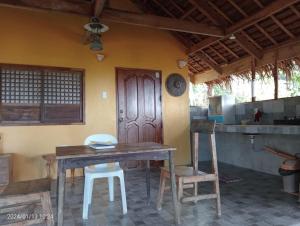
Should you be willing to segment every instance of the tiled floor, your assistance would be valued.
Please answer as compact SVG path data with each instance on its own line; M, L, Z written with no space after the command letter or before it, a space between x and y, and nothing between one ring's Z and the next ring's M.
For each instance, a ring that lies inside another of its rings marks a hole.
M215 214L215 202L212 200L200 201L196 204L184 204L182 210L182 226L199 226L203 225L212 226L226 226L230 225L245 226L249 225L270 226L280 225L285 226L300 226L300 204L295 196L281 192L281 178L276 176L269 175L225 164L219 164L219 172L224 175L230 175L242 177L242 181L228 184L221 184L222 214L221 218L217 218ZM165 197L162 211L155 210L155 205L159 182L159 171L155 171L151 173L151 190L152 198L150 206L147 206L145 202L146 198L144 171L132 172L126 172L126 185L127 195L128 213L125 217L122 214L119 188L117 179L115 179L115 202L108 202L107 182L103 180L96 182L94 189L93 200L88 221L83 221L81 217L82 211L83 178L77 178L74 185L68 182L66 188L66 197L64 213L64 225L69 226L69 225L110 226L166 226L173 225L173 211L171 197L169 191ZM199 185L199 191L209 191L210 184ZM55 207L55 197L53 197L53 206ZM203 167L207 164L199 164Z

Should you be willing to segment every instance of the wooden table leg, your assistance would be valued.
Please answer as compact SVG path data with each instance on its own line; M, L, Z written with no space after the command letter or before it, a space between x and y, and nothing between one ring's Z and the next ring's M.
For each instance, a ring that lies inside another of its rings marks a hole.
M146 163L146 178L147 194L147 205L151 204L150 203L150 160L147 160Z
M63 216L64 198L65 180L66 174L65 170L63 166L63 160L59 160L58 163L58 177L57 181L58 185L57 192L57 198L58 202L57 207L57 225L59 226L63 226Z
M175 220L175 224L178 225L180 224L180 217L179 213L178 202L176 192L176 184L175 173L173 157L173 151L169 151L169 169L170 173L171 187L172 195L174 210L175 216L174 214Z

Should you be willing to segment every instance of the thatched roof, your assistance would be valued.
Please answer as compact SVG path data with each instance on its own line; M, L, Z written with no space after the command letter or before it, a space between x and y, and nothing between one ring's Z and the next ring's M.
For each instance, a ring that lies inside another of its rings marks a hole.
M300 37L300 1L280 0L183 0L134 0L145 12L162 16L175 18L188 21L200 22L220 26L225 29L226 33L225 37L211 37L189 33L177 32L173 32L174 36L179 40L187 47L189 56L189 71L190 75L200 74L212 69L220 73L222 66L230 64L248 56L253 56L258 59L262 57L264 50L274 47L290 40L296 39ZM262 73L270 71L271 65L266 65L263 69L259 69ZM234 34L235 39L229 39ZM246 76L247 72L241 74Z
M247 80L251 80L252 78L252 72L250 67L249 70L244 71L242 72L236 73L213 80L204 83L209 87L213 87L211 86L217 85L229 87L230 86L230 82L236 77L241 78ZM277 70L281 70L284 74L285 75L287 80L291 80L292 72L300 67L300 59L299 57L295 57L285 60L284 60L277 62ZM266 65L255 68L255 74L258 74L260 78L272 77L273 75L273 71L275 67L275 63L271 63Z

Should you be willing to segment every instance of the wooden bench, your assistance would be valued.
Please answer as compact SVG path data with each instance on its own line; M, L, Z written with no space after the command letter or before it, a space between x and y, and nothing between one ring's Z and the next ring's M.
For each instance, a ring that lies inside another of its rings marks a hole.
M50 192L51 181L48 179L41 179L37 180L28 181L12 183L6 186L0 187L0 225L12 226L35 225L37 224L42 225L53 226L54 222L52 209L50 195L49 190Z

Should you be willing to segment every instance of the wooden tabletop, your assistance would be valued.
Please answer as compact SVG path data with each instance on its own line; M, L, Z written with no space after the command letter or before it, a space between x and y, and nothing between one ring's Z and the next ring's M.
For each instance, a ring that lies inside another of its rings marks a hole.
M167 145L157 144L159 143L148 142L144 142L146 143L126 144L118 144L113 148L98 150L93 149L88 146L83 145L81 146L67 146L57 147L56 150L56 158L57 160L64 159L88 157L99 156L107 156L127 154L133 154L153 152L171 151L175 151L177 149Z

